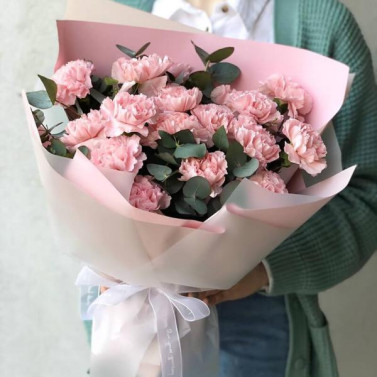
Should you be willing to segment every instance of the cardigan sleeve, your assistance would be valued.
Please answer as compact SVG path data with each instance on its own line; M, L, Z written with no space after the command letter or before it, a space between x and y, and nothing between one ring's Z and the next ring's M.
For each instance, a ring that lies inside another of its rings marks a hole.
M357 73L348 99L334 120L334 126L342 152L342 159L344 168L357 164L357 169L348 187L331 201L268 256L267 260L274 282L270 294L275 295L292 293L307 294L314 294L327 289L350 277L362 267L377 248L377 91L370 52L358 26L352 15L343 5L338 5L336 17L332 19L334 29L328 49L328 55L350 66L351 72ZM322 31L323 38L329 39L329 35Z

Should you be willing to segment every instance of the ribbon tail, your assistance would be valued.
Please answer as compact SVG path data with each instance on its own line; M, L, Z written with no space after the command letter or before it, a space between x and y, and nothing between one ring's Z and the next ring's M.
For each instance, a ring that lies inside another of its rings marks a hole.
M161 365L162 377L182 377L182 356L180 340L174 308L168 297L154 289L149 289L149 300L155 315L157 328L157 335L159 343L161 358Z

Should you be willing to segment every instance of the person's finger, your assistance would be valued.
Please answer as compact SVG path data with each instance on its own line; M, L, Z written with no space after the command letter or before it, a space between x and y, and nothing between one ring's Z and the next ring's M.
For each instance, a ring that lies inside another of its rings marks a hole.
M211 296L206 297L206 300L208 300L208 303L206 304L213 306L221 303L222 302L230 300L230 295L229 290L227 291L221 291Z
M100 293L102 294L107 291L105 290L108 290L108 287L101 286L100 289Z
M220 292L220 290L211 290L207 291L199 292L199 295L196 297L202 300L207 297L210 296L212 296Z

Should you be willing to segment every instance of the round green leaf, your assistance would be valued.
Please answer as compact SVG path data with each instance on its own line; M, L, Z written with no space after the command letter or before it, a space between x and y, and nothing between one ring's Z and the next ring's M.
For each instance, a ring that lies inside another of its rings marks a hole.
M158 132L161 139L158 143L164 147L169 149L174 148L176 147L176 143L173 137L169 133L160 130Z
M187 181L183 188L183 193L185 197L190 197L202 199L206 199L211 193L211 187L209 183L205 178L198 176L196 176Z
M212 82L211 75L209 72L205 71L198 71L194 72L190 75L188 80L191 85L200 89L200 90L204 90L209 86L210 86Z
M175 201L174 206L177 212L182 215L189 216L195 216L196 214L195 210L190 206L182 199Z
M204 216L207 212L208 210L207 206L205 202L199 199L191 197L185 197L184 200L187 204L197 212L200 216Z
M217 63L213 65L209 68L209 72L210 72L214 81L220 84L229 84L235 81L239 76L241 72L239 68L233 64L225 62L220 62L222 63Z
M247 162L243 165L234 169L233 172L234 175L239 178L244 178L249 177L255 173L259 166L259 162L257 159L253 158L251 160Z
M172 173L172 169L169 167L164 165L152 164L148 164L147 167L148 172L157 180L159 181L163 181L168 178L171 174Z
M26 94L29 104L34 107L41 109L47 109L52 107L53 105L46 91L44 90L40 90L42 91L27 92Z
M51 144L49 147L49 151L53 154L64 157L67 155L67 150L65 145L61 141L57 139L53 139L51 142Z
M206 145L204 144L184 144L178 146L175 151L174 154L175 157L184 159L192 157L198 158L202 158L206 155L207 151Z
M241 144L235 141L232 141L229 145L229 147L226 154L226 158L228 165L228 172L233 172L234 169L241 166L245 164L247 160L247 156L244 152L244 150Z
M168 193L172 195L178 193L182 188L185 182L178 180L178 178L174 175L165 180L164 185L165 188Z
M84 145L81 146L77 148L88 158L90 158L90 151L88 147Z
M224 186L220 195L220 202L223 206L230 196L240 183L241 182L236 180L230 182Z
M164 161L170 164L178 166L178 164L177 162L171 153L165 152L161 152L163 153L156 154L156 158L157 157L163 161Z
M227 151L229 147L229 143L226 131L224 126L221 126L215 133L212 138L213 141L215 146L220 150L224 152L226 152Z
M224 47L226 48L219 49L212 53L207 57L207 61L211 62L212 63L217 63L227 58L232 55L234 51L234 47Z
M181 130L173 135L174 138L181 144L195 144L195 138L193 134L190 130Z

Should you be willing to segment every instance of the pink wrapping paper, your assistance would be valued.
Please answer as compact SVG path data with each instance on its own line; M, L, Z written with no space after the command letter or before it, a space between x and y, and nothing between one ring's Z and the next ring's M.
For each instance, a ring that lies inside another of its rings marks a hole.
M298 179L301 189L295 194L274 194L244 179L222 209L203 223L171 218L142 211L131 206L127 200L133 179L133 174L98 169L78 151L72 160L52 155L43 148L25 95L23 95L25 111L42 182L45 188L55 235L63 249L98 271L127 283L147 287L159 287L163 284L189 287L186 290L209 289L225 289L231 287L334 196L347 186L355 167L341 171L340 154L332 131L328 133L326 143L335 147L330 149L329 177L306 189ZM289 47L229 39L206 34L170 31L90 22L58 21L60 50L56 68L71 60L83 58L92 60L96 68L95 75L108 75L113 61L121 55L114 44L121 44L135 49L147 42L152 42L149 51L170 56L175 60L187 62L197 69L202 67L190 41L210 51L227 46L235 46L235 54L228 60L241 68L242 76L235 86L239 89L255 88L259 82L273 73L282 73L300 82L313 96L313 110L308 120L317 130L323 130L340 108L345 98L349 73L347 66L313 53ZM135 370L131 377L158 376L160 371L157 338L150 324L153 317L141 322L142 334L133 324L141 320L137 313L150 313L150 308L142 297L118 306L108 307L94 334L92 373L100 377L99 371L109 367L108 359L114 356L118 366L109 369L109 377L122 376L131 363ZM189 366L191 360L202 359L201 353L207 352L213 361L216 357L215 343L216 325L212 315L208 322L195 323L182 340L183 356ZM190 375L190 368L185 368L184 377L214 377L217 373L200 375L200 370L212 366L203 361L203 367L195 361L198 369ZM125 337L131 333L139 340L141 335L148 339L134 347L131 355ZM48 125L63 120L59 111L53 109L46 113ZM131 309L137 314L134 319L118 321ZM122 358L125 349L130 362ZM153 20L163 28L165 22ZM124 335L119 336L120 325Z

